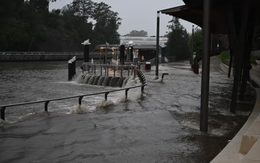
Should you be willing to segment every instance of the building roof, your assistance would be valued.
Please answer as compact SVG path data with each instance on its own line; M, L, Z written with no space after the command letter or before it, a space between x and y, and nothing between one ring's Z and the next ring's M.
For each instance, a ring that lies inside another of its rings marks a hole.
M227 7L230 6L235 10L237 15L235 16L242 16L242 10L241 8L243 4L243 0L212 0L211 17L210 26L212 33L221 34L227 34L227 18L226 20ZM203 26L203 0L182 0L187 4L185 5L171 8L163 10L161 10L162 13L177 17L193 23L201 27ZM252 2L252 6L251 10L255 10L256 12L256 20L255 20L259 25L260 23L259 19L260 11L256 9L260 6L260 0L251 0ZM240 22L235 22L238 23Z
M132 37L124 36L120 36L120 44L128 44L131 40L133 43L133 45L156 45L156 37ZM166 37L160 37L159 40L159 45L162 47L164 47L166 42L168 41L168 38Z
M136 49L141 49L146 50L144 49L148 50L147 49L151 50L152 49L156 50L156 45L134 45L133 48Z

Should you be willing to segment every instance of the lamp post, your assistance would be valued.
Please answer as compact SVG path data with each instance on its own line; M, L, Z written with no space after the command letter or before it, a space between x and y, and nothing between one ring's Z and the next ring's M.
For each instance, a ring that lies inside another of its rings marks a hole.
M156 78L158 78L159 74L159 42L160 28L160 11L157 11L157 27L156 42L156 76L155 74Z

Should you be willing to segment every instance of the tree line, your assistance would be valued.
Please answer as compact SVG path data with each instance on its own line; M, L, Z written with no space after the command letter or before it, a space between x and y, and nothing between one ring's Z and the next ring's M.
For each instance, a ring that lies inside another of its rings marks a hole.
M0 51L81 51L82 47L81 43L88 38L92 44L92 48L98 44L103 44L107 42L111 44L115 44L120 42L119 35L117 31L121 23L121 19L118 15L118 13L111 10L111 6L103 2L97 3L90 0L76 0L60 9L49 11L49 3L56 1L57 0L0 0Z
M166 44L166 55L169 56L175 56L176 60L184 60L189 58L191 53L192 53L192 43L193 45L193 52L197 53L198 54L202 54L203 46L203 30L199 28L195 28L193 36L187 32L185 28L180 24L179 19L180 18L173 17L173 19L169 22L168 29L169 27L169 32L166 36L168 37L168 41ZM228 36L223 34L216 34L218 35L213 35L212 44L212 50L222 49L229 48L229 43ZM256 26L254 30L254 34L253 38L252 49L256 50L260 48L260 26Z

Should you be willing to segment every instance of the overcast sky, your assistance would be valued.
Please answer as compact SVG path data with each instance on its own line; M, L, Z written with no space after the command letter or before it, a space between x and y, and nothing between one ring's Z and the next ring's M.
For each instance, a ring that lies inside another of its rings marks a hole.
M184 4L182 0L104 0L91 0L97 2L104 2L112 7L112 10L119 13L119 17L122 18L122 23L120 27L118 32L122 35L128 34L131 30L143 30L147 31L149 36L156 35L156 27L157 11L160 10L178 6ZM160 35L164 35L168 30L166 26L171 19L171 17L167 15L161 14L161 18ZM57 0L57 2L50 4L50 10L55 9L59 9L68 4L74 0ZM189 33L191 32L192 24L185 21L181 21L181 24L186 28Z

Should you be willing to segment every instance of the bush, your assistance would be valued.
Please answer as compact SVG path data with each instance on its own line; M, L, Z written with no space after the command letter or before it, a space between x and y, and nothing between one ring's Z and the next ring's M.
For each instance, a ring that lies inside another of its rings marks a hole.
M256 56L251 56L250 61L252 65L257 65L256 60L260 60L260 57Z
M220 61L227 65L228 66L229 66L230 58L230 51L225 51L221 53L219 57ZM256 56L251 56L250 61L250 62L252 65L256 65L256 63L257 65L256 60L260 60L260 57ZM234 67L234 65L231 66Z
M229 66L230 58L230 51L225 51L221 53L219 57L220 61Z

